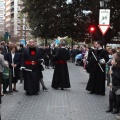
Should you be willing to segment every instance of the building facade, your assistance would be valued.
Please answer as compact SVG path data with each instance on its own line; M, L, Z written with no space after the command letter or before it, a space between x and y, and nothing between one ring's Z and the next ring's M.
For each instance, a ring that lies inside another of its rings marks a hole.
M3 35L4 33L4 6L5 8L4 4L4 0L0 0L0 35Z
M22 0L5 0L5 31L8 31L10 34L12 38L16 37L20 39L26 38L26 35L27 37L30 33L29 34L30 30L26 25L27 25L26 22L27 24L26 19L26 15L22 14L21 11L23 8L23 4Z

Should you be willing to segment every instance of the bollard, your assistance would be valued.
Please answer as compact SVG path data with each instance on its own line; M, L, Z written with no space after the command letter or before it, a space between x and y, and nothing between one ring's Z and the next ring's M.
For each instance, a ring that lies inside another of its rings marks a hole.
M9 69L9 93L12 93L12 71L13 70Z
M20 70L20 83L24 82L23 81L23 70Z

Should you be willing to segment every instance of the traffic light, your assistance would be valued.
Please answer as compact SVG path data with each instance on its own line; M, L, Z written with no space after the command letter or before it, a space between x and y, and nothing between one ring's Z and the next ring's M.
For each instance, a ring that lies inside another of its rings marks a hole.
M90 33L93 33L95 31L95 27L93 26L91 26L90 29Z

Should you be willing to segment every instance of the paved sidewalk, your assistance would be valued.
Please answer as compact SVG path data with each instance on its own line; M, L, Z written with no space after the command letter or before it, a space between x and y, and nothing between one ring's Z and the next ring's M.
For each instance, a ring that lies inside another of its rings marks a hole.
M108 93L109 89L107 88L106 92L106 96L91 95L85 90L88 79L88 73L84 72L83 68L79 66L75 66L72 62L68 64L71 83L71 89L68 89L64 91L59 90L55 90L50 87L51 85L52 77L53 73L53 69L47 69L43 72L44 76L44 81L49 90L48 92L44 92L41 90L39 95L37 96L27 96L25 95L25 91L23 89L23 84L17 84L17 87L19 91L18 93L13 93L13 95L7 95L2 98L2 120L115 120L115 116L111 114L108 114L105 112L108 106Z

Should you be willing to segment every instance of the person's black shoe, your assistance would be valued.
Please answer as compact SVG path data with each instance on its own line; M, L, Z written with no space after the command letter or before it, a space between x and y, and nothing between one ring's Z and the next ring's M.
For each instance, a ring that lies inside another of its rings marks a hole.
M30 95L30 93L28 92L26 92L26 95Z
M54 88L56 87L52 88L58 90L58 88Z
M32 95L38 95L38 92L34 92L32 93L30 94Z
M118 111L120 110L116 109L110 114L116 114L120 112Z
M5 94L1 94L1 97L5 96L3 95Z
M105 96L105 94L101 94L101 96Z
M89 94L94 94L94 92L90 92Z
M113 112L113 111L114 110L109 108L106 112L106 113Z
M61 88L61 90L64 90L64 88Z
M36 92L35 95L38 95L38 92Z
M2 92L5 94L9 94L9 92L7 91Z
M46 86L42 87L43 91L45 90L45 91L49 90L45 87Z
M14 89L13 90L14 92L18 92L18 90Z

